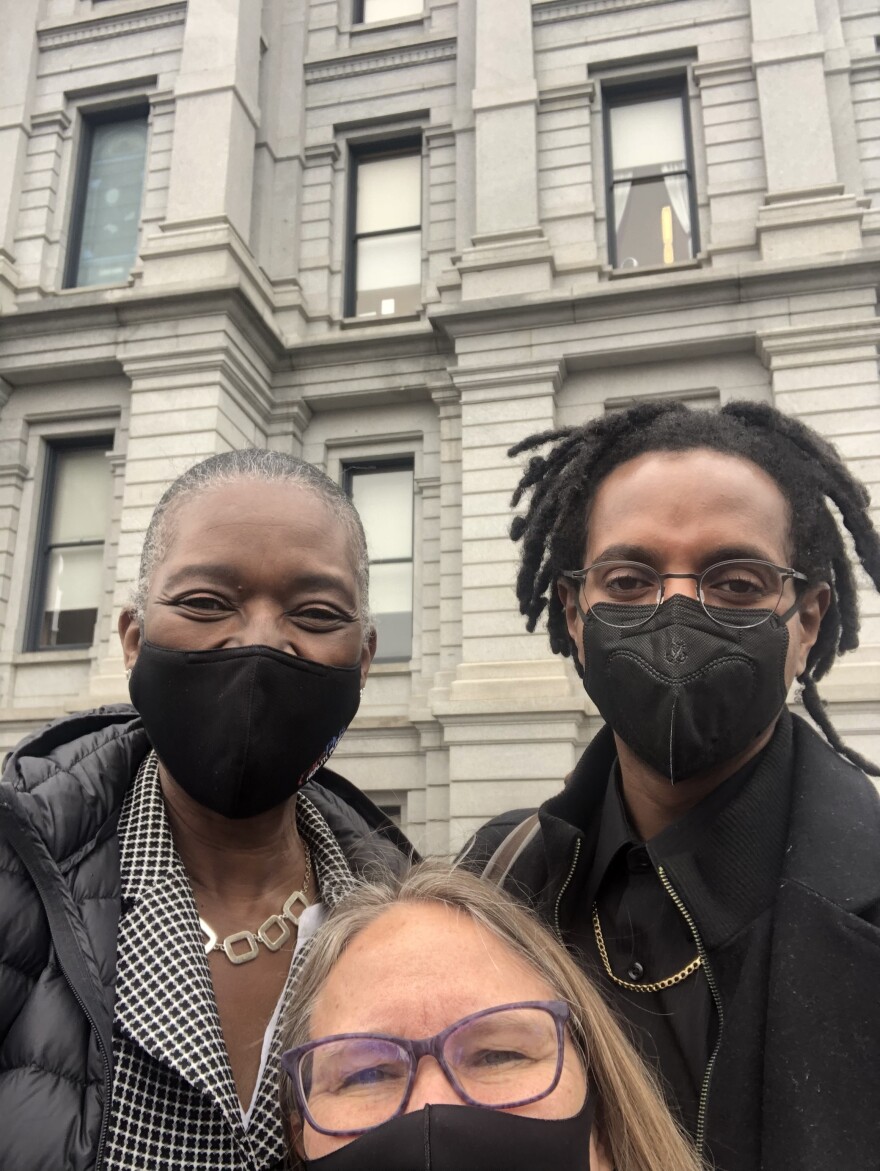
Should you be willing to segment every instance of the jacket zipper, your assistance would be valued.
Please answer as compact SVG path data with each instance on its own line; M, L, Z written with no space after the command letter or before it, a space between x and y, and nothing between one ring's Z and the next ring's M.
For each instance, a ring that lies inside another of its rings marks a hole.
M579 836L575 843L575 847L569 872L558 893L555 906L554 920L556 933L561 942L563 938L559 918L560 907L562 899L575 874L579 857L581 846L581 840Z
M724 1024L724 1013L720 996L704 945L692 916L681 898L673 887L662 865L657 867L657 873L666 891L685 920L694 939L701 962L719 1019L719 1028L714 1048L709 1058L703 1077L699 1102L695 1140L698 1156L703 1159L704 1155L706 1116L710 1085L721 1042Z

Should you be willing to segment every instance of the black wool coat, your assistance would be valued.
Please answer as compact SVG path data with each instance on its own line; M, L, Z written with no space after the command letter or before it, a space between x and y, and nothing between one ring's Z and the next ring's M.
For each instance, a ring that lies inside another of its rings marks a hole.
M108 1122L112 1081L112 1043L117 933L120 911L120 852L116 829L124 798L150 745L135 709L122 704L61 719L19 745L7 760L0 786L0 1171L99 1171ZM413 853L406 839L356 787L325 768L302 790L322 813L355 872L378 860L398 871Z
M774 820L781 826L779 858L768 905L746 931L728 932L731 906L741 897L738 875L769 853L761 840L741 844L741 853L725 856L722 842L708 875L665 867L704 939L720 1002L720 1040L707 1094L705 1155L718 1171L878 1171L880 1167L880 796L866 777L829 747L803 720L784 713L777 729L775 767L784 761L785 807L767 817L767 834ZM598 821L616 748L607 726L589 745L564 791L544 803L539 810L539 831L515 861L504 885L535 907L561 939L570 944L589 913L580 900L598 834ZM478 871L526 811L498 817L481 829L465 852L465 864Z

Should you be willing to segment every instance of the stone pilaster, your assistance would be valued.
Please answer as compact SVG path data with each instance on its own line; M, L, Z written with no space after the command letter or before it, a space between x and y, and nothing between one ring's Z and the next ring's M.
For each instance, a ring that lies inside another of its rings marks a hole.
M505 455L509 446L532 433L555 426L556 395L565 373L561 362L548 362L514 367L456 368L450 372L461 399L462 620L461 659L448 685L432 692L433 712L442 725L449 752L449 811L451 848L456 849L467 834L498 809L499 799L511 804L533 804L556 790L573 766L586 735L587 700L569 663L552 657L544 635L527 633L513 592L519 553L509 538L509 498L522 469ZM516 795L521 781L522 797Z
M33 100L36 72L37 43L35 31L43 0L21 0L5 8L2 18L3 31L0 37L0 312L10 309L14 303L18 280L16 265L15 235L21 198L29 132L29 120Z
M757 227L762 259L776 261L858 249L862 242L861 228L865 203L854 193L846 191L836 164L830 104L825 72L826 40L817 18L815 0L791 0L783 5L774 0L751 0L752 34L752 58L756 74L768 183L766 200L758 215Z
M513 293L531 293L550 290L554 268L549 245L540 224L538 201L537 124L538 91L535 73L531 3L527 0L481 0L476 7L475 78L472 102L475 131L475 187L476 211L473 247L464 251L459 262L463 300Z

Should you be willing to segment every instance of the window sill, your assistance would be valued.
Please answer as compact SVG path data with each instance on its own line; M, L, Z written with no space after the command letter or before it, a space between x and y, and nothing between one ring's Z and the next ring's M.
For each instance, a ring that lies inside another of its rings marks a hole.
M698 269L702 267L705 257L701 254L696 257L666 265L659 265L630 268L613 268L609 266L604 267L602 271L610 280L631 279L641 276L652 276L660 274Z
M340 328L348 330L358 328L369 328L375 326L383 326L387 324L405 324L417 322L421 322L423 318L423 310L408 313L366 316L343 317L340 322Z
M406 16L377 21L366 22L362 21L354 23L350 26L350 36L357 37L374 32L385 31L408 27L419 27L424 28L426 24L426 14L423 10L421 13L416 13Z
M93 646L88 646L71 648L47 648L42 650L17 652L12 655L12 663L17 666L49 663L54 664L70 662L89 662L93 656Z

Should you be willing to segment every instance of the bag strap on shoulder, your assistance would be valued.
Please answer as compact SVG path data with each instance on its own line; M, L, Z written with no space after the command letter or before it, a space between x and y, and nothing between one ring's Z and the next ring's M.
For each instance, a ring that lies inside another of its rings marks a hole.
M482 873L482 878L500 887L503 885L511 869L524 850L540 830L539 813L535 812L524 819L503 839L486 864Z

